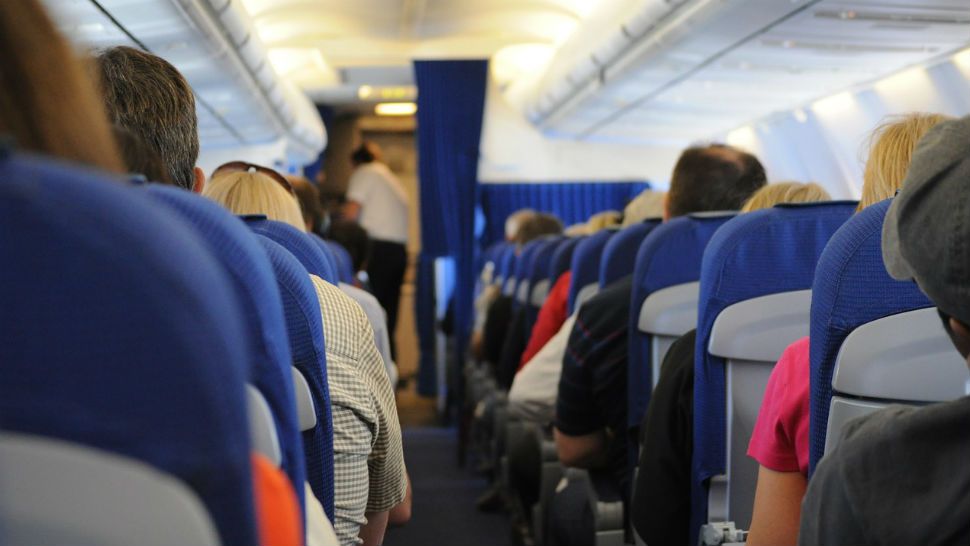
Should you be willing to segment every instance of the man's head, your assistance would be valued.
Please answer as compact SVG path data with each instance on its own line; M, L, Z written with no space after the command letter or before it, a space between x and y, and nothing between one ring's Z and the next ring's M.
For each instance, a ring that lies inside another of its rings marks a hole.
M525 219L520 225L514 238L514 242L520 247L533 240L546 235L552 235L561 234L563 229L562 223L556 216L546 213L537 212Z
M112 122L131 132L156 151L166 166L175 184L186 189L201 191L205 178L203 172L195 166L200 151L194 95L186 80L171 64L159 57L134 48L120 46L102 50L96 58L106 110Z
M363 141L360 146L353 151L351 155L351 162L355 167L364 164L370 163L376 161L380 161L381 157L381 152L378 146L374 143L370 141Z
M897 280L914 280L938 308L950 337L965 359L970 353L970 243L970 116L957 120L944 122L931 129L919 143L902 188L888 210L883 226L882 249L884 262L890 275Z
M665 212L666 219L697 212L724 210L738 210L752 194L768 182L763 166L753 155L728 146L715 144L703 147L692 147L683 152L675 165L667 198Z

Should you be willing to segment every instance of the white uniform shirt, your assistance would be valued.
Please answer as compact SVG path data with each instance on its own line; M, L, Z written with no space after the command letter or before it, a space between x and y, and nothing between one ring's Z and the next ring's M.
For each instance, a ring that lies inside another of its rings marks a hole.
M408 197L403 187L386 165L375 161L359 166L351 176L346 198L361 205L359 220L360 225L367 230L371 238L391 242L406 243L408 234Z

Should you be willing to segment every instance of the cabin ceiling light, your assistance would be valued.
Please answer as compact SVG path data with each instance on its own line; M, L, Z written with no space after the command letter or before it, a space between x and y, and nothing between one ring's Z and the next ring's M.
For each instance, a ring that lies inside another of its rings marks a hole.
M413 102L402 102L398 103L378 103L375 108L375 113L380 116L404 116L413 115L417 110L417 105Z

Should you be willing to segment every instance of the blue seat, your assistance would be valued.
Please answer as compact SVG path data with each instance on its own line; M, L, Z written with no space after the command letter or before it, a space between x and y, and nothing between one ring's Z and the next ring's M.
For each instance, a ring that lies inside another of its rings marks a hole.
M497 271L496 280L501 288L504 295L511 295L512 288L514 285L514 278L515 265L517 258L517 245L513 244L509 244L503 251L499 259Z
M692 536L695 540L700 527L710 517L712 521L736 520L741 527L749 525L758 465L744 455L760 405L749 403L763 393L772 367L787 345L808 334L810 291L818 258L831 237L853 213L857 203L841 201L779 206L742 215L725 223L710 240L702 260L695 354L693 454L692 477ZM729 438L731 466L727 467ZM726 380L729 374L732 378L730 392ZM731 407L732 420L726 419Z
M282 458L279 464L294 485L302 484L306 479L303 447L299 431L291 371L292 354L287 342L282 303L271 264L257 240L241 221L221 206L198 195L171 186L149 185L143 188L156 202L165 207L193 228L213 256L218 259L242 308L242 317L246 326L246 353L251 373L250 382L264 397L270 408ZM295 487L302 507L305 500L300 487Z
M582 302L596 294L598 287L601 257L606 244L616 232L607 228L585 238L577 244L571 260L570 267L572 275L568 299L568 310L571 315Z
M316 243L312 237L283 222L269 220L264 216L257 216L251 215L242 217L245 223L256 233L264 236L281 245L299 260L308 273L316 276L332 284L336 285L339 281L324 244Z
M715 231L735 215L729 213L720 215L702 214L678 217L653 229L643 240L636 254L629 324L628 359L628 424L631 430L638 429L648 407L653 387L658 379L660 365L664 354L674 340L696 326L696 299L704 250ZM676 320L660 316L666 327L655 334L646 333L640 326L641 309L649 297L671 288L686 293L686 308L664 308L668 315L677 314ZM637 458L635 451L631 453L631 464L635 464ZM653 338L662 336L666 338L662 345Z
M573 255L577 246L585 237L568 237L561 240L557 245L550 260L548 275L550 286L554 285L561 275L570 270Z
M646 236L662 222L658 220L647 220L647 221L631 225L617 232L604 247L599 272L599 286L601 290L616 281L633 273L638 249Z
M895 281L886 273L881 254L881 232L884 217L891 201L887 200L868 207L849 221L835 234L819 260L814 281L811 323L810 474L824 453L830 405L833 396L832 383L836 359L843 342L854 330L867 323L895 314L933 306L930 300L920 291L915 283Z
M243 313L221 266L187 225L141 192L87 168L82 169L38 157L0 152L0 301L0 428L7 432L63 441L140 461L188 486L207 510L223 544L257 546L245 394L247 373Z
M522 248L519 256L516 261L514 273L515 282L512 294L513 298L513 310L517 310L524 305L527 305L529 300L528 295L530 291L530 282L534 259L535 254L543 244L542 240L537 239L526 243Z
M528 284L527 307L527 326L529 333L537 318L538 313L551 287L551 282L548 277L548 273L552 258L561 241L561 237L549 237L542 240L533 257L531 270L529 274Z
M273 266L280 292L294 367L299 371L309 390L312 406L313 415L308 426L301 424L308 482L332 523L334 519L334 472L333 431L331 405L327 374L324 333L319 305L315 290L306 270L292 254L266 236L256 235Z
M322 239L314 234L310 234L310 237L314 239L318 244L322 243L326 246L334 263L337 276L340 282L348 284L354 284L355 273L350 253L341 245L333 241Z

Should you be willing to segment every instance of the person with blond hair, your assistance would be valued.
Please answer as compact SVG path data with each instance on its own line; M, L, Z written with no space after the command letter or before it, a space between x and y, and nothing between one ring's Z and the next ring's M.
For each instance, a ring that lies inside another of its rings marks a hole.
M744 213L771 207L777 204L788 203L803 203L832 200L830 194L817 183L804 183L787 181L770 184L762 188L754 194L746 201L740 212Z
M334 527L341 545L352 546L362 541L367 546L381 544L391 510L409 502L409 487L404 464L400 425L393 391L368 318L361 306L339 288L314 275L310 275L318 298L326 343L327 373L331 397L334 435L335 518ZM242 162L234 162L217 168L202 194L237 214L263 214L269 219L286 223L304 232L305 224L297 200L285 178L270 169Z
M791 344L784 352L772 371L748 449L748 455L759 462L759 471L748 544L752 546L766 545L779 546L793 545L797 542L802 501L807 486L809 410L809 338L805 337ZM919 141L931 128L949 118L936 114L913 113L887 119L871 132L869 154L864 171L862 195L857 211L892 197L902 186L914 151Z

